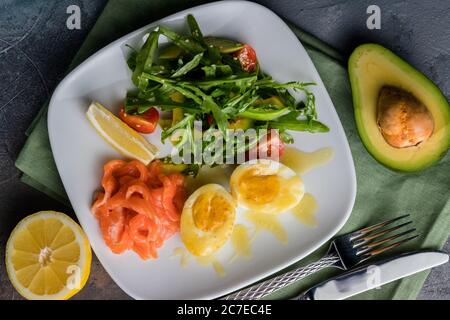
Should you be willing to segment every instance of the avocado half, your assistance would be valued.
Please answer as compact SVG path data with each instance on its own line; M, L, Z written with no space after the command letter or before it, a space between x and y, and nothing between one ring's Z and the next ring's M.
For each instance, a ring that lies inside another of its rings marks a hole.
M384 165L394 170L410 172L421 170L431 165L440 159L446 152L450 145L450 106L446 98L437 86L423 74L389 50L377 44L363 44L355 49L349 59L348 66L353 98L354 111L358 131L364 145L374 158ZM402 136L413 133L419 135L418 140L411 139L415 144L397 143L398 139L390 139L383 127L386 123L391 126L386 129L395 129L399 125L405 125ZM380 123L380 118L389 120Z

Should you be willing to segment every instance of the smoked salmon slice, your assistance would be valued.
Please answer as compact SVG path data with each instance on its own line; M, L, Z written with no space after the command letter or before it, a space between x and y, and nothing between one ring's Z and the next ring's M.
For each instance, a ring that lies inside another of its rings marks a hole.
M133 160L128 162L121 160L111 160L103 166L102 190L97 193L92 209L94 216L98 219L103 239L113 253L119 254L131 249L143 259L155 259L159 256L157 251L164 243L168 239L180 230L180 219L182 208L186 199L185 181L184 176L177 174L164 175L161 162L157 160L146 166L138 160Z

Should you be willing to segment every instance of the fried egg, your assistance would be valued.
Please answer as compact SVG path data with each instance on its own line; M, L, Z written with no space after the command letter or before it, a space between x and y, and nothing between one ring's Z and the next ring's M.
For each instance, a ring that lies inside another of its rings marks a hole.
M286 166L276 161L267 159L260 159L247 162L237 167L231 175L230 183L231 193L239 206L252 212L271 214L279 214L294 208L301 200L304 194L304 185L300 177L292 170Z
M234 226L236 215L236 203L232 196L221 185L215 184L207 184L197 189L187 200L184 205L181 217L180 233L182 241L190 253L196 256L203 257L212 255L217 251L230 239Z

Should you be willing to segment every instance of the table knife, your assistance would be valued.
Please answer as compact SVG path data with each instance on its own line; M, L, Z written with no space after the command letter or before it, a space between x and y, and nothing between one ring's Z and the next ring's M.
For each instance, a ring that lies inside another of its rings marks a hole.
M297 300L341 300L372 289L380 287L385 284L431 268L445 263L449 261L449 255L439 251L424 250L406 253L393 257L353 269L323 282L311 288L302 294L294 298Z

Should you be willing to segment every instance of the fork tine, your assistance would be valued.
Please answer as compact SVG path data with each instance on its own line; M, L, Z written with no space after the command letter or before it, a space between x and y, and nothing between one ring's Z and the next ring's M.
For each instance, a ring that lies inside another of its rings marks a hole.
M374 240L393 231L397 230L403 227L412 223L412 221L408 221L399 225L382 231L372 234L358 238L354 246L354 248L356 248L366 244L373 240Z
M368 256L359 261L359 263L363 262L373 257L389 250L397 247L404 243L405 243L414 239L418 237L420 235L415 235L402 240L401 240L387 246L381 248L375 249L364 254L364 255Z
M409 214L406 214L390 220L376 224L372 226L366 227L357 231L353 232L350 238L351 241L358 239L367 234L371 232L393 223L394 222L409 216Z
M390 237L374 242L369 243L362 248L362 249L357 252L357 255L360 255L385 243L393 240L403 236L412 232L416 231L415 227L411 229L407 230L398 234L390 236Z

